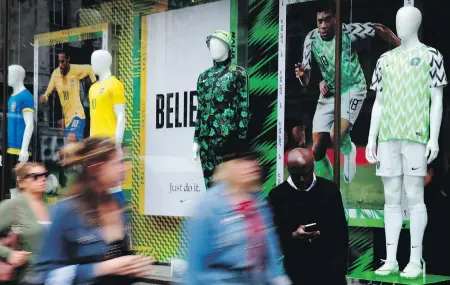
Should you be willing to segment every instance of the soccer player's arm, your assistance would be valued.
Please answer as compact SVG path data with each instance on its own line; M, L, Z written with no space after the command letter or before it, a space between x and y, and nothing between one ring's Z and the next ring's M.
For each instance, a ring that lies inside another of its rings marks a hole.
M92 68L91 65L80 65L79 68L79 73L78 75L80 79L82 79L86 77L90 77L89 78L91 82L91 83L95 83L97 79L96 78Z
M296 68L296 75L299 80L301 84L301 85L305 87L309 85L309 84L311 73L312 48L313 41L315 34L315 30L309 32L306 37L304 42L303 51L303 58L301 66ZM298 75L297 73L297 69L299 69L300 73Z
M387 27L385 25L377 23L373 23L367 22L369 23L359 23L343 24L344 31L349 35L353 42L356 41L378 36L384 40L396 46L399 46L401 42L399 38Z
M45 92L41 97L45 98L45 101L47 101L49 96L50 96L55 88L55 83L56 79L55 72L56 74L56 69L54 70L52 74L46 91Z
M250 117L249 110L249 96L248 75L246 71L242 68L238 67L237 89L237 93L235 97L236 114L235 118L236 118L235 124L237 127L237 131L239 139L246 139L247 135L248 126Z

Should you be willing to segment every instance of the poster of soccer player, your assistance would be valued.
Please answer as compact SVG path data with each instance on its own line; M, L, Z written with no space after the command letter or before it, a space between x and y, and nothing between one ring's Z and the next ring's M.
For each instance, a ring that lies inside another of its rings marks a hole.
M402 0L397 7L381 4L387 0L377 1L376 5L369 0L359 1L343 1L341 8L342 27L341 111L339 119L334 117L335 73L335 59L336 19L335 2L325 0L299 1L281 1L280 6L280 32L278 118L278 140L277 183L287 179L286 159L289 151L296 147L305 147L311 149L315 158L315 175L333 181L333 144L338 142L333 133L335 118L340 120L341 187L344 201L348 210L351 225L383 226L382 212L384 201L383 186L380 178L375 176L375 165L369 165L365 158L365 152L370 122L370 115L375 95L369 88L374 68L380 55L400 44L400 40L395 36L395 16L398 9L404 4Z
M108 49L108 23L98 25L78 28L50 33L35 35L34 97L37 108L36 116L35 141L34 148L37 153L37 160L43 162L52 174L48 180L54 187L50 187L47 194L59 196L68 185L73 175L62 170L58 164L59 159L58 152L64 144L80 140L89 135L89 109L88 90L96 78L90 65L91 55L97 49Z

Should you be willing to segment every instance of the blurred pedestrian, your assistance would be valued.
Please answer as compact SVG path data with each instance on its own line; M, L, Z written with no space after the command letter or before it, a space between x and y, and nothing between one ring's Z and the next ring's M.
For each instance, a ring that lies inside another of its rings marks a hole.
M252 152L246 142L240 142L228 149L234 149L235 152L224 156L224 161L216 170L216 185L209 189L207 193L196 206L193 217L189 219L189 235L187 279L187 285L234 284L265 285L270 284L283 285L291 284L284 272L280 260L281 254L272 221L271 212L265 201L260 198L261 182L261 170L257 161L258 153Z
M12 232L17 234L18 248L19 249L15 250L0 244L0 258L15 267L14 277L11 284L28 284L27 280L33 277L33 269L40 252L42 242L47 226L50 222L47 206L43 199L46 188L46 179L48 173L44 166L38 163L27 162L18 164L13 170L17 179L17 188L19 192L18 196L13 199L3 201L0 205L0 232Z
M52 224L45 240L42 254L38 264L42 279L48 284L93 284L97 285L110 284L121 285L132 284L136 278L147 276L151 274L152 259L132 254L127 233L127 226L123 206L109 193L108 188L120 185L124 170L122 156L118 154L115 144L109 139L89 138L80 142L69 145L61 151L64 159L61 164L68 167L77 166L82 172L72 187L68 198L57 203L52 215Z

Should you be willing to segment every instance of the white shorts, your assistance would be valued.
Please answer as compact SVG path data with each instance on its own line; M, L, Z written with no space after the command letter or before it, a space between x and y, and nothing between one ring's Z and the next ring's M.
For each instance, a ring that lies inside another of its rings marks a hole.
M427 159L425 156L426 148L425 144L404 140L395 140L397 141L381 142L378 145L376 175L390 177L403 175L414 176L426 176L427 170Z
M365 88L353 88L345 93L341 93L341 118L349 121L353 126L358 116L360 111L367 92ZM334 97L326 98L321 95L320 96L316 109L313 120L313 126L312 133L328 132L332 132L332 125L334 121Z

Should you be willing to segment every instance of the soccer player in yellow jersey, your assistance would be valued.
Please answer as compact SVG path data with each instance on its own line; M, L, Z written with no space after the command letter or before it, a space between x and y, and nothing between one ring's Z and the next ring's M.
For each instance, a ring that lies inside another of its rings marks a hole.
M80 80L88 76L92 83L96 82L96 78L90 65L79 65L70 63L70 57L67 52L63 52L58 55L59 67L54 70L51 77L47 90L40 98L41 102L47 103L49 97L55 88L59 96L63 111L67 139L69 143L82 139L85 125L86 116L81 102L80 93Z
M117 121L116 115L114 110L114 106L120 104L125 104L125 93L123 84L114 76L110 76L109 78L101 82L97 82L91 86L89 91L90 109L90 135L93 136L115 138L116 133Z

